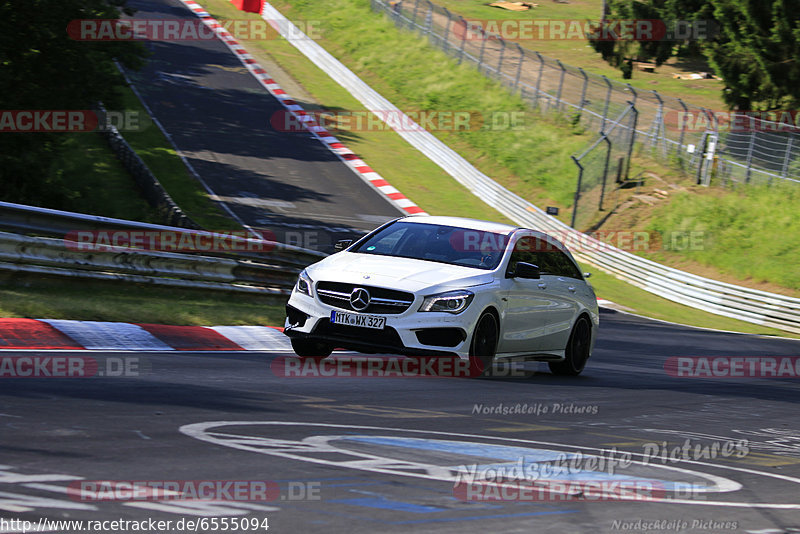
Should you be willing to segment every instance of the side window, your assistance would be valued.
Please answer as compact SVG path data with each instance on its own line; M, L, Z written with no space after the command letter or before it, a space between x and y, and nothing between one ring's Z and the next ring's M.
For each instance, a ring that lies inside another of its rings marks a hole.
M558 249L553 248L545 254L549 256L548 261L551 270L549 270L548 274L553 274L557 276L579 279L583 279L581 273L567 255Z
M509 263L508 270L510 273L514 271L518 262L523 262L532 264L541 267L539 261L537 244L538 240L532 237L523 237L517 241L511 255Z
M568 256L551 243L534 237L523 237L516 244L509 263L509 271L513 272L517 262L521 261L538 266L543 275L551 275L578 279L582 279L580 272L573 263Z

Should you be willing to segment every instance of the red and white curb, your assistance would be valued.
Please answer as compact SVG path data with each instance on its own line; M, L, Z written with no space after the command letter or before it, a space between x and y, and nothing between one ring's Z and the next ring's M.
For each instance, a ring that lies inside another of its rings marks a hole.
M428 215L425 211L394 187L323 127L280 87L233 36L199 4L193 0L180 0L183 4L202 20L239 59L252 75L290 112L296 117L313 136L317 138L360 177L382 194L392 203L409 215Z
M0 350L85 350L118 351L241 351L292 352L290 341L279 328L263 326L184 326L67 320L6 318L0 320Z

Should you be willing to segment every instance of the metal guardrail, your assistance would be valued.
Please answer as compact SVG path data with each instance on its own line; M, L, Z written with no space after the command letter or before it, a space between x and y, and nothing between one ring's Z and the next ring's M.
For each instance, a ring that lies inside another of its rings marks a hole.
M325 257L325 253L271 241L76 213L4 202L0 202L0 231L0 241L0 271L31 274L130 282L203 289L276 295L288 295L301 269ZM141 248L74 241L75 234L82 231L101 232L122 232L127 236L151 233L168 233L179 243L182 237L197 243L199 238L229 246L230 250L212 250L195 253L158 251Z
M61 239L26 236L0 231L0 271L136 282L170 286L276 295L287 295L294 283L297 272L233 259L164 252L158 252L112 246L83 244Z
M64 238L75 231L108 231L119 230L153 232L170 232L179 237L185 235L195 238L199 236L211 238L222 235L212 232L174 227L57 210L4 202L0 202L0 230L59 238ZM242 259L247 258L255 262L272 264L277 267L300 269L325 257L324 253L291 245L270 241L225 235L225 240L235 246L239 250L223 251L204 251L203 256L229 257ZM265 252L248 252L267 249Z
M564 223L546 214L539 208L503 187L481 172L435 136L421 128L406 127L414 122L406 116L405 128L394 128L398 134L486 203L519 224L553 233L570 244L571 239L583 245L579 248L571 247L577 258L637 287L672 301L716 314L800 334L800 299L738 286L709 279L667 267L611 246L575 230ZM365 83L315 41L303 36L302 32L269 3L265 3L261 15L293 45L370 110L379 112L378 117L399 117L402 112Z

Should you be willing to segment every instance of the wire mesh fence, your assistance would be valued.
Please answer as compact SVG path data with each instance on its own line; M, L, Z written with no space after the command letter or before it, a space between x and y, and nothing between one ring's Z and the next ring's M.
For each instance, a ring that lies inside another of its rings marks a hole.
M683 102L680 98L662 95L655 91L639 91L630 85L611 80L605 76L587 73L579 67L571 66L502 38L427 0L371 0L372 10L386 13L399 28L415 31L427 37L431 43L453 57L460 63L470 63L487 76L496 79L541 112L559 111L570 115L590 130L606 132L611 118L620 116L632 104L636 110L635 136L632 131L627 138L638 143L641 149L662 161L677 165L703 184L737 182L755 184L782 181L800 182L800 127L776 121L750 117L751 125L743 125L734 115L727 124L720 122L718 113ZM627 128L624 124L613 127Z
M590 230L603 220L603 215L617 207L620 187L628 176L632 148L635 141L636 124L638 119L638 111L632 103L615 119L606 122L606 128L591 145L578 155L571 157L578 170L570 225L574 228Z

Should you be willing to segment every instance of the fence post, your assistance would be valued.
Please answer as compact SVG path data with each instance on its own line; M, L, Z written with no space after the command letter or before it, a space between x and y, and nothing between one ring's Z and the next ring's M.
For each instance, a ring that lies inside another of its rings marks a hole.
M627 180L629 177L630 166L634 144L635 142L636 130L638 122L638 111L633 103L634 102L629 102L630 106L630 110L633 114L633 123L630 129L630 135L625 172L625 179Z
M705 131L702 135L700 143L697 154L698 154L699 162L697 166L696 175L696 181L697 185L700 185L702 181L702 171L705 159L705 155L707 139L709 135L708 131Z
M481 27L481 45L478 62L477 64L478 70L482 72L483 60L486 42L488 35L486 31Z
M416 19L418 11L419 4L421 0L416 0L414 6L412 13L411 20L409 24L409 28L413 30L415 25L416 25Z
M447 22L444 30L442 46L442 50L446 53L448 52L449 42L448 37L449 39L449 35L452 19L451 14L447 8L443 8L447 17Z
M584 169L577 158L573 155L569 156L577 166L579 170L577 184L573 204L573 210L571 218L571 222L570 227L575 228L576 219L578 211L578 206L582 184L582 178Z
M581 114L584 108L586 101L586 94L588 86L588 76L583 69L579 67L578 69L584 79L583 85L582 87L580 100L578 113Z
M791 153L793 141L793 133L789 129L788 136L788 140L786 145L786 149L782 166L781 176L785 181L786 177L787 179L789 166L791 159ZM770 178L770 185L772 182L772 178Z
M664 117L663 110L664 112L664 105L663 100L660 95L656 90L651 90L658 103L658 107L654 127L655 125L655 130L651 144L655 146L656 151L658 147L659 137L663 137L663 132L665 132ZM663 139L663 156L666 157L668 153L668 149L666 139Z
M678 143L678 158L681 166L683 169L683 147L685 138L686 128L686 121L682 120L681 130ZM688 107L682 100L681 98L676 99L683 109L683 114L688 114Z
M612 89L612 85L609 79L604 75L602 76L607 86L607 92L605 101L604 106L600 131L603 132L605 131L605 125L609 108Z
M561 99L564 79L566 73L566 69L560 60L556 60L557 63L561 71L556 99L556 109L561 110Z
M601 187L601 193L598 206L598 211L603 211L603 205L606 187L607 177L610 158L612 148L612 144L610 140L607 135L602 138L607 144L607 152L604 164L603 177Z
M464 27L458 55L458 64L462 63L464 53L466 38L468 30L468 23L463 17L459 16L459 23L463 23Z
M518 43L514 43L517 48L520 55L518 66L515 77L514 85L514 89L518 89L519 81L520 80L522 67L525 56L524 51Z
M500 42L501 46L498 63L497 68L498 79L502 80L502 67L506 45L505 40L501 37L497 37Z
M751 178L752 166L752 158L755 140L755 130L754 119L752 115L750 115L750 128L751 126L750 138L747 155L746 162L746 170L745 183L749 183Z
M432 31L433 19L433 5L430 0L426 0L428 7L426 14L426 22L425 26L422 30L423 34L427 35L430 42L432 42L431 35Z
M536 86L536 91L534 105L538 107L540 95L540 87L543 74L544 64L544 60L541 54L537 50L535 53L540 63L537 81Z
M636 104L637 99L638 95L636 91L630 83L625 84L633 96L633 99L631 105L635 106Z

